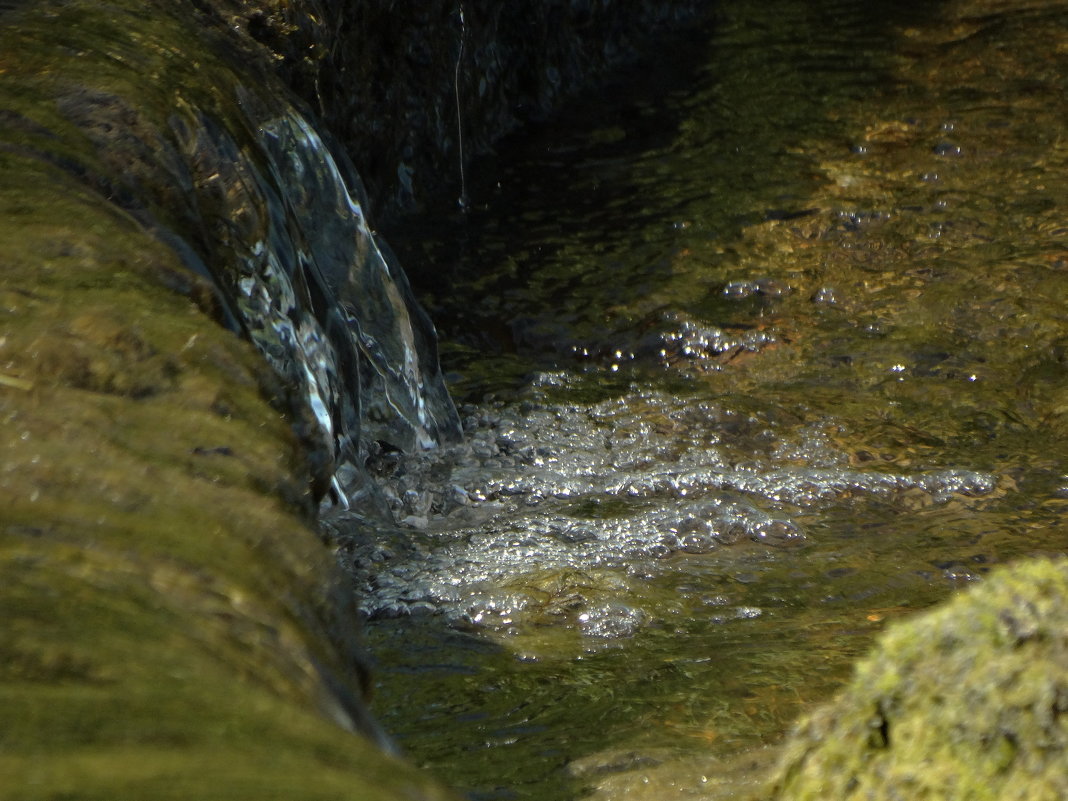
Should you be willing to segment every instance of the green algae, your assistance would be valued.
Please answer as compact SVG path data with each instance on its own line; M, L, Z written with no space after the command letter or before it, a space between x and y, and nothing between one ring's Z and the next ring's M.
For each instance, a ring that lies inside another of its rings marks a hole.
M214 286L160 235L160 221L197 241L182 207L191 188L165 132L175 117L193 107L232 117L238 77L211 49L229 41L222 30L199 30L174 7L49 2L6 14L0 40L0 172L0 454L0 777L2 799L107 798L446 798L445 791L382 749L381 736L365 709L367 675L353 593L315 529L314 466L309 464L310 413L295 408L288 388L247 342L219 324L225 317ZM252 57L247 77L258 78Z
M0 766L2 798L342 798L441 797L439 792L368 740L344 731L369 726L360 700L362 679L352 598L309 520L312 506L307 469L276 379L248 344L211 321L189 296L172 290L176 280L189 289L198 284L173 254L128 217L61 173L34 160L5 158L5 182L0 204L4 246L0 332L2 446L0 566L0 616L5 621L0 643Z
M939 609L888 629L871 653L858 664L854 677L833 702L801 721L785 745L768 797L787 799L859 798L872 799L1058 799L1068 792L1068 588L1068 566L1062 561L1030 561L997 571L988 580Z
M11 561L13 639L3 644L21 725L2 732L3 771L31 789L15 797L148 795L198 796L226 785L228 797L371 795L353 754L366 746L302 711L313 705L336 715L320 669L331 653L308 656L308 637L334 615L332 638L350 626L345 597L306 596L324 562L301 516L310 499L294 436L269 398L285 391L231 338L203 335L212 296L122 213L88 214L79 202L13 200L9 242L21 242L22 224L44 208L48 222L27 243L27 263L44 254L42 274L2 287L3 307L27 334L3 352L0 372L14 465L2 486L12 494ZM777 737L800 708L833 689L882 616L935 602L948 591L935 580L899 577L946 558L1007 557L1024 550L1063 547L1054 524L1064 509L1055 498L1034 501L1046 509L991 534L1012 504L959 505L898 523L901 507L813 520L813 530L833 543L806 568L754 554L740 562L762 587L705 571L702 588L729 592L733 604L772 609L763 619L730 621L702 639L700 592L667 582L641 591L671 622L620 648L586 654L578 632L551 630L573 589L588 591L597 582L581 575L520 580L522 591L546 593L542 631L518 643L519 659L481 644L461 681L420 687L436 667L403 671L383 710L420 757L488 795L514 777L520 793L546 798L545 764L558 768L613 741L634 744L641 758L671 744L658 775L626 773L604 792L619 798L650 777L645 797L662 798L677 753L712 752L710 771L734 750ZM1029 486L1053 490L1063 463L1063 360L1055 355L1064 278L1042 235L1017 244L1035 258L1015 258L972 222L958 225L959 269L930 277L908 266L930 252L908 246L881 271L837 243L812 246L834 226L830 209L857 197L826 189L819 223L761 219L767 198L755 190L738 213L740 241L724 249L700 231L668 262L673 279L646 298L619 298L618 288L633 283L613 278L611 319L647 325L659 305L683 304L698 314L738 326L779 324L792 334L786 345L716 365L724 371L675 381L750 407L783 406L800 421L832 411L844 423L838 437L855 462L902 467L955 463L1017 471ZM785 299L732 305L719 296L724 282L771 271L801 286ZM825 169L837 187L867 186L857 202L891 196L913 169L861 171L832 162ZM1045 199L1006 218L995 238L1055 231L1057 185L1049 184ZM589 400L622 393L635 377L594 373L574 390ZM507 355L507 380L490 365L470 385L497 389L544 361ZM812 307L808 290L845 280L854 302ZM569 309L602 311L603 281L579 282ZM115 92L135 69L154 69L133 48L116 54ZM565 254L594 271L603 270L605 247L587 242ZM570 798L591 774L576 766L576 779L551 779L551 791ZM32 188L57 176L21 166L6 172ZM80 270L118 247L141 258L112 260L105 271ZM70 182L57 195L97 203L84 184ZM894 126L880 125L864 144L887 149ZM46 105L24 112L54 131L56 111ZM414 643L403 637L388 659L406 666ZM765 103L748 123L760 137L773 103ZM903 560L894 538L932 550ZM917 238L907 225L887 234L899 246ZM920 148L934 127L930 121L907 135ZM560 275L547 275L537 288L554 298ZM633 585L602 582L598 591L634 594ZM861 341L869 360L840 367ZM70 241L74 230L100 237L90 248ZM937 330L948 308L959 327L949 335ZM770 168L784 173L806 159L783 158ZM603 756L591 770L617 771L619 761ZM842 601L812 605L813 587ZM866 128L832 125L835 141ZM159 522L146 555L145 518ZM69 151L102 174L82 145ZM408 782L404 770L387 763L391 781ZM1006 372L1017 392L1009 398L998 384ZM698 136L709 121L696 120L683 133ZM73 601L48 603L50 587ZM593 134L599 144L620 144L619 137ZM623 198L609 207L617 215L631 208ZM161 282L190 297L157 293ZM983 347L968 343L978 321ZM735 86L727 107L747 99ZM999 297L982 294L990 275ZM586 505L578 514L612 515ZM53 238L57 219L71 230ZM33 290L38 278L55 292Z

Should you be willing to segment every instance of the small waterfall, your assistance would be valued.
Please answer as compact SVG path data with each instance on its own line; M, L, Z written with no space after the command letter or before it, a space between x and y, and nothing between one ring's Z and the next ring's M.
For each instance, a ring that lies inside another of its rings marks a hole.
M344 463L359 464L369 444L379 440L405 450L431 447L459 436L459 420L439 372L434 327L416 302L405 277L387 246L372 232L364 212L366 201L360 179L347 159L297 109L279 102L268 103L239 85L236 99L248 135L245 144L201 110L189 110L184 120L172 119L171 126L192 169L196 200L217 252L211 275L243 329L285 381L309 407L328 458L330 476Z

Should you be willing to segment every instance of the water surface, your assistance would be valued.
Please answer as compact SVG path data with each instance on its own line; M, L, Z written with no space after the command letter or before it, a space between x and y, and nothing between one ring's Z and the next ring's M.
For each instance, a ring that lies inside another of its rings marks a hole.
M382 454L374 466L403 526L347 548L345 558L366 586L371 642L379 662L378 713L413 758L479 799L735 797L748 787L798 713L832 694L883 625L939 602L1008 559L1065 551L1068 495L1068 326L1067 3L813 4L720 2L709 24L663 50L653 62L477 165L468 180L473 207L465 214L443 205L439 227L423 223L390 233L443 338L443 355L468 433L467 443L432 458Z

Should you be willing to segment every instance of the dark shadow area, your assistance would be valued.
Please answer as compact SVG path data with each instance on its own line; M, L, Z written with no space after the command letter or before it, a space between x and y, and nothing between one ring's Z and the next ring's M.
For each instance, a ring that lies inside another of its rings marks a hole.
M718 4L705 20L650 47L641 62L613 76L610 82L580 97L548 121L502 142L493 154L477 159L467 171L468 209L458 208L459 186L441 196L428 212L393 223L385 231L444 341L444 367L469 384L459 390L472 397L503 382L472 380L471 366L485 356L505 358L513 381L530 369L547 368L618 350L639 353L664 312L696 311L675 263L677 254L711 242L727 250L747 225L810 215L806 188L819 178L818 164L799 134L852 146L836 118L836 110L888 87L899 31L936 13L938 4L827 3ZM659 305L649 298L666 295Z

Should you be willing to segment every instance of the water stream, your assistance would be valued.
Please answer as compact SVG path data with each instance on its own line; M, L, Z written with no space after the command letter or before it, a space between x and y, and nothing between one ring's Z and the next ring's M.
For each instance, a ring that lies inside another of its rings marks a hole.
M933 4L724 0L708 24L669 47L653 62L472 167L467 211L443 204L437 221L400 226L391 236L442 337L442 354L468 435L462 445L409 457L383 450L371 465L400 525L386 532L352 512L333 516L345 563L364 585L371 646L379 663L378 714L412 758L478 799L737 797L747 790L798 713L830 696L885 624L926 608L1011 558L1065 552L1068 493L1068 212L1068 3L971 0Z

